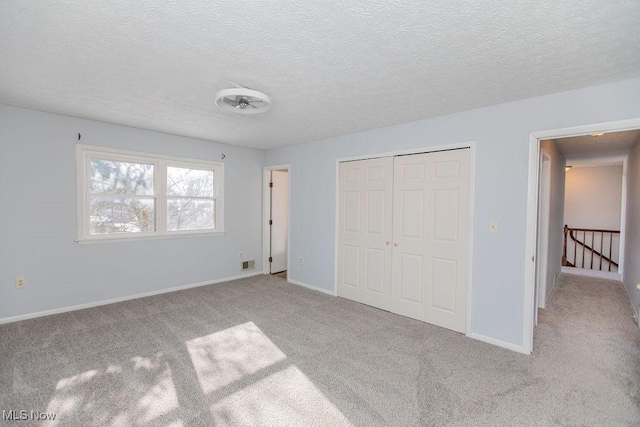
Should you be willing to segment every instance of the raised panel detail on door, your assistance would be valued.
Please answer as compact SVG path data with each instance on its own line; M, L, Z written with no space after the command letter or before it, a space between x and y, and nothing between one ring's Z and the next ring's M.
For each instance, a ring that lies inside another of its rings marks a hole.
M352 232L359 232L360 228L361 211L361 196L360 192L351 191L345 193L345 207L344 205L345 213L345 218L344 223L345 231Z
M380 181L384 181L386 178L387 168L384 166L380 166L378 167L371 167L367 169L367 174L368 180L369 182Z
M422 297L423 289L422 285L423 281L423 257L419 255L409 254L404 253L400 255L401 259L401 265L400 290L400 299L406 302L413 303L421 305L423 299Z
M361 181L362 170L356 169L346 170L344 178L346 182L353 183L357 183Z
M423 180L425 176L425 165L421 163L416 163L412 164L407 164L403 165L402 170L402 176L404 180L413 180L411 179Z
M433 257L431 265L431 280L433 284L431 291L431 307L449 312L450 313L455 313L456 307L456 296L457 262L453 260L439 258Z
M340 163L339 179L338 254L338 295L342 297L383 309L390 309L392 212L393 170L393 158L381 158Z
M368 248L366 251L366 265L365 269L367 278L366 283L367 290L378 293L383 294L385 289L384 276L385 278L385 250Z
M424 236L424 209L425 195L424 190L402 190L400 198L401 197L402 214L401 219L402 223L401 228L401 237L406 238L415 238L422 239Z
M354 287L358 288L359 279L360 267L360 248L355 246L345 245L343 255L344 253L344 264L346 268L344 272L344 284L348 286Z
M458 189L434 190L434 228L433 232L434 238L438 240L457 241L459 206L459 193Z
M400 298L403 300L417 303L421 303L422 299L422 267L423 261L422 256L410 254L401 254L401 270L402 272L400 284Z
M435 166L435 178L441 178L450 177L457 178L460 174L460 160L455 160L453 161L446 161L438 162Z
M368 232L375 234L383 234L388 227L386 223L385 206L387 196L385 191L378 190L376 191L369 191L367 194L368 223Z

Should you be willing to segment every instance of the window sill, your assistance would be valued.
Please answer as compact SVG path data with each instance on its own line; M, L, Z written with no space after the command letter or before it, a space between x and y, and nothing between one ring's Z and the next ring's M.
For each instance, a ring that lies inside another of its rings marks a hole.
M96 236L85 238L79 238L74 241L80 244L97 244L123 242L134 242L146 240L156 240L182 238L206 237L219 236L224 235L225 231L212 231L208 232L198 231L186 231L181 232L158 234L139 235L131 236L114 235Z

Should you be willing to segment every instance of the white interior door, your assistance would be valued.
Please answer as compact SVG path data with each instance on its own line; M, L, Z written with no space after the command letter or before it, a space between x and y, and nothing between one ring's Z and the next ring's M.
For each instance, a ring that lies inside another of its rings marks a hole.
M546 299L547 279L549 236L550 204L550 175L551 171L550 166L550 158L544 151L541 156L539 187L538 235L537 240L538 244L536 257L535 259L537 268L536 271L537 278L535 282L536 286L536 293L534 315L534 325L537 325L538 319L538 308L545 308Z
M376 307L389 310L390 304L391 259L393 180L393 158L379 158L373 159L340 163L339 183L338 274L337 292L339 296Z
M466 322L466 300L468 272L469 170L469 149L464 149L398 157L394 158L393 237L391 311L433 324L464 333Z
M270 255L271 259L270 268L271 273L278 273L287 270L288 248L288 207L289 203L288 199L289 189L288 171L283 171L275 170L271 172L271 180L272 184L271 193L271 218Z

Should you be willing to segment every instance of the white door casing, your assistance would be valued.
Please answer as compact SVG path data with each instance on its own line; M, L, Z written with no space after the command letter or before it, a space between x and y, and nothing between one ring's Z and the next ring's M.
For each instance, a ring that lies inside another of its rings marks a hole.
M536 278L536 294L534 316L534 325L537 325L538 315L538 308L545 308L547 288L548 288L547 279L549 236L550 207L551 165L550 156L541 150L539 186L539 199L538 226L538 235L537 240L538 246L535 260L537 265Z
M338 264L338 296L339 296L389 311L390 305L392 218L393 169L393 159L389 157L340 163L339 179L340 187L339 195Z
M278 170L273 170L271 173L271 181L274 185L271 189L271 216L270 218L272 222L270 240L270 254L272 261L270 264L270 273L278 273L287 270L288 236L288 191L288 180L288 171Z

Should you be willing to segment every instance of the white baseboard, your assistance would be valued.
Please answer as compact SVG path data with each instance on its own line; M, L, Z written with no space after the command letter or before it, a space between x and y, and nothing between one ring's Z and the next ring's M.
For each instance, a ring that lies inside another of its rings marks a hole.
M287 279L288 282L292 284L307 288L316 291L329 295L334 296L336 296L335 292L321 288L291 279Z
M637 324L640 329L640 311L639 313L640 307L635 306L628 289L626 283L622 283L622 284L627 296L632 308L633 316L634 320Z
M4 324L40 317L67 312L89 308L121 302L134 299L152 296L182 290L239 279L246 278L262 274L262 271L259 271L230 277L195 283L164 289L137 294L105 300L55 309L4 318L0 318L0 324Z
M472 332L472 333L466 335L470 338L485 342L494 345L524 354L530 354L525 352L523 346L507 342Z
M553 293L555 290L560 277L560 274L554 274L554 278L552 287L551 289L546 296L545 302L545 306L544 307L540 306L539 308L540 308L544 309L549 302Z
M563 266L561 269L562 273L592 277L621 281L623 276L620 273L579 268Z

